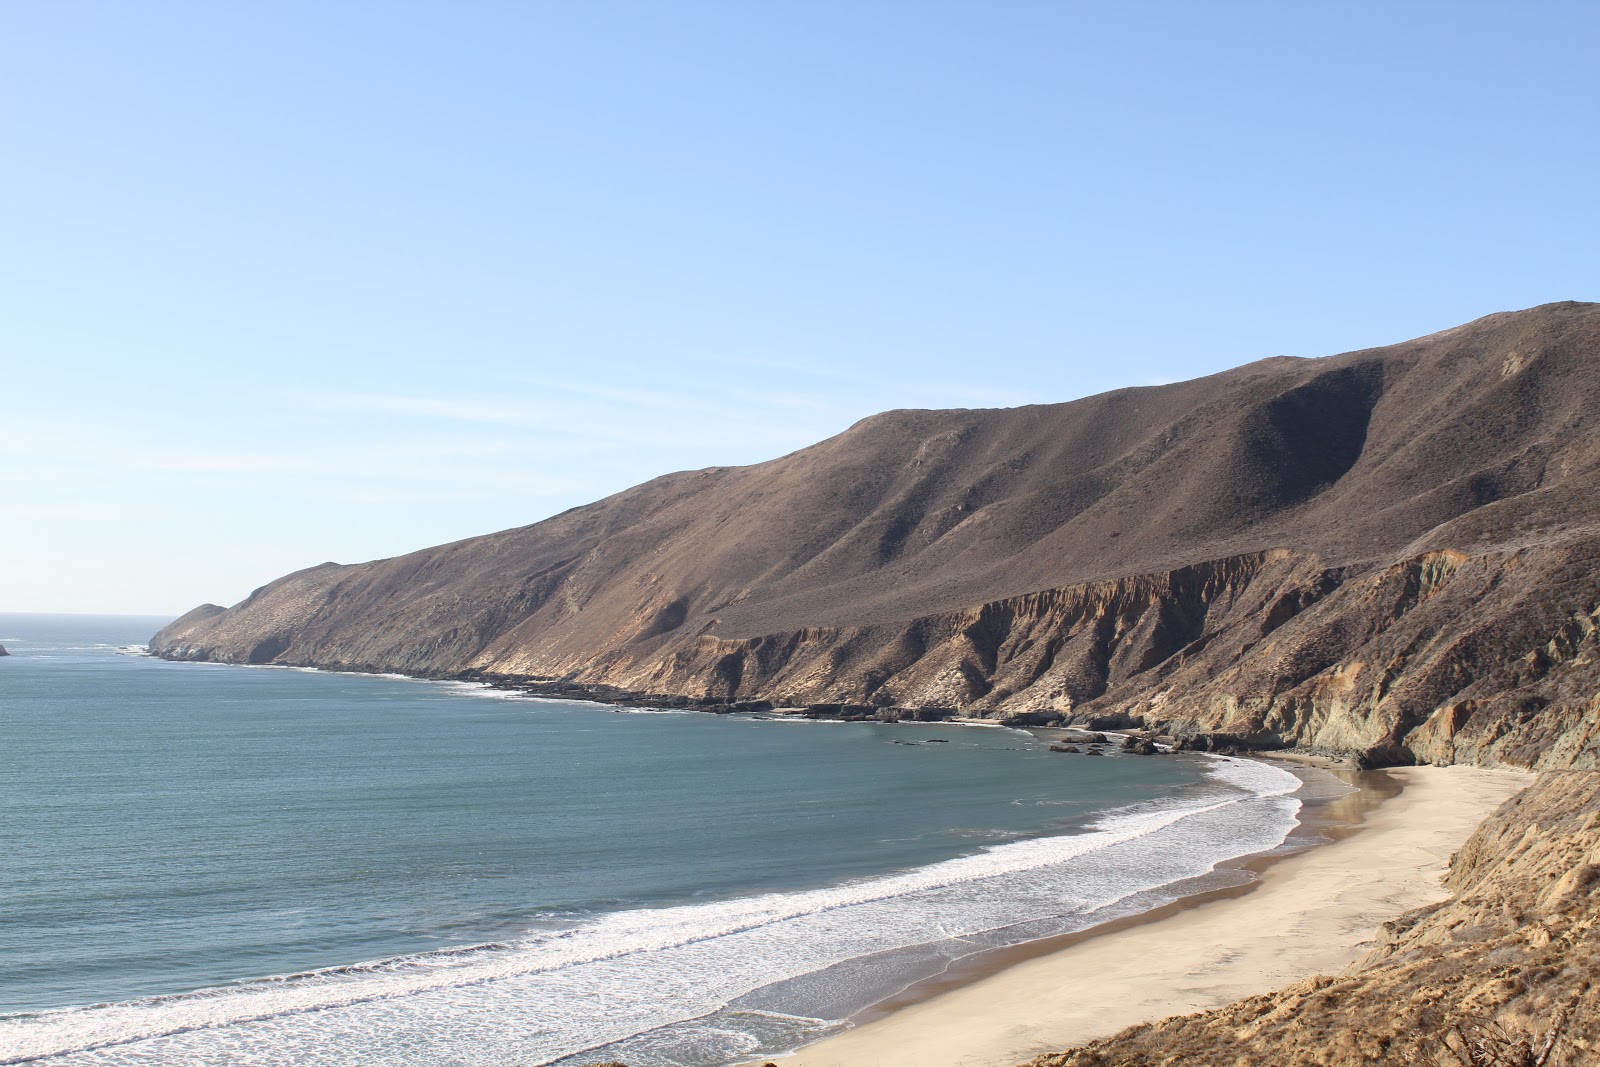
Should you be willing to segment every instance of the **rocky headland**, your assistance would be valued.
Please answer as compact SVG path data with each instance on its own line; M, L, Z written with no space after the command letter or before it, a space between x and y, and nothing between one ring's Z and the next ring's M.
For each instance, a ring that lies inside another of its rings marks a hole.
M1565 303L1497 315L1403 344L1320 359L1274 358L1194 381L1011 410L889 411L809 448L760 465L676 473L537 524L366 564L317 566L271 582L234 607L200 606L153 637L151 651L163 657L483 679L555 695L720 708L758 700L785 707L847 707L893 716L957 714L1033 723L1067 720L1098 728L1143 726L1193 744L1353 754L1369 765L1474 762L1562 768L1595 766L1600 598L1600 305Z

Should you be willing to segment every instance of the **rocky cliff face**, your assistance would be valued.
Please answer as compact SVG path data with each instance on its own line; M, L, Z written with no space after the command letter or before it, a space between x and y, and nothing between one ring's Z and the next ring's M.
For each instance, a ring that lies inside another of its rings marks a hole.
M1371 763L1476 761L1543 767L1597 766L1600 590L1600 305L1566 303L1499 315L1401 345L1315 360L1276 358L1192 382L1004 411L891 411L810 448L761 465L674 474L535 525L364 565L316 567L273 582L233 608L199 607L154 637L160 656L510 679L540 679L705 700L763 698L786 704L852 703L1148 725L1205 744L1287 745L1361 755Z
M1547 774L1484 823L1452 861L1448 883L1453 898L1385 925L1378 947L1342 976L1311 978L1280 992L1246 999L1218 1010L1139 1026L1084 1048L1034 1059L1028 1067L1278 1067L1282 1065L1465 1064L1533 1065L1548 1047L1550 1067L1572 1067L1600 1062L1600 792L1600 775L1588 773ZM1469 1043L1503 1050L1499 1058L1470 1059L1464 1050Z

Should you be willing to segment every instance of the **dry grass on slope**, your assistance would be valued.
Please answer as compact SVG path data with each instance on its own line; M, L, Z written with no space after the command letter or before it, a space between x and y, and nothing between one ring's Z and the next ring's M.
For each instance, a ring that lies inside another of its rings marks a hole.
M1312 978L1277 993L1247 999L1214 1011L1138 1026L1083 1048L1037 1057L1027 1067L1342 1067L1375 1064L1433 1067L1586 1067L1600 1063L1600 773L1548 773L1485 822L1451 862L1451 899L1385 924L1382 943L1342 976Z

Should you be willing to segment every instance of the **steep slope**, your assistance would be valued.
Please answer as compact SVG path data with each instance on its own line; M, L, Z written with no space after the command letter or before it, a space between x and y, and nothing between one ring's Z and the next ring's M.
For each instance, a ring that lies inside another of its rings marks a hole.
M762 698L789 703L851 702L1149 725L1190 737L1363 753L1371 762L1476 760L1552 766L1596 766L1596 624L1600 617L1600 305L1565 303L1497 315L1400 345L1320 359L1273 358L1195 381L1012 410L892 411L768 464L673 474L531 526L358 566L325 565L278 579L232 609L202 606L156 635L151 649L166 657L544 680L706 700Z

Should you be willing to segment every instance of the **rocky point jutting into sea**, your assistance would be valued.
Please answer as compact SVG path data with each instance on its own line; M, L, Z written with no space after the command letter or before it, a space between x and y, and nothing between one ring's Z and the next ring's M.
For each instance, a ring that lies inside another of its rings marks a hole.
M1010 410L889 411L818 444L762 465L675 473L536 524L366 564L317 566L271 582L234 607L201 606L155 635L150 649L164 658L295 665L487 680L548 692L721 707L743 700L878 713L1151 728L1193 747L1284 749L1353 756L1368 766L1463 763L1556 771L1482 831L1455 862L1453 905L1398 925L1384 955L1359 973L1077 1052L1073 1064L1212 1062L1193 1050L1224 1041L1248 1062L1378 1063L1420 1047L1409 1027L1510 1011L1507 1025L1565 1024L1568 1048L1592 1048L1594 1005L1594 926L1600 911L1594 777L1600 758L1600 305L1569 302L1500 314L1402 344L1318 359L1275 357L1199 380ZM1396 1035L1338 1043L1316 1037L1360 998L1395 1005Z

